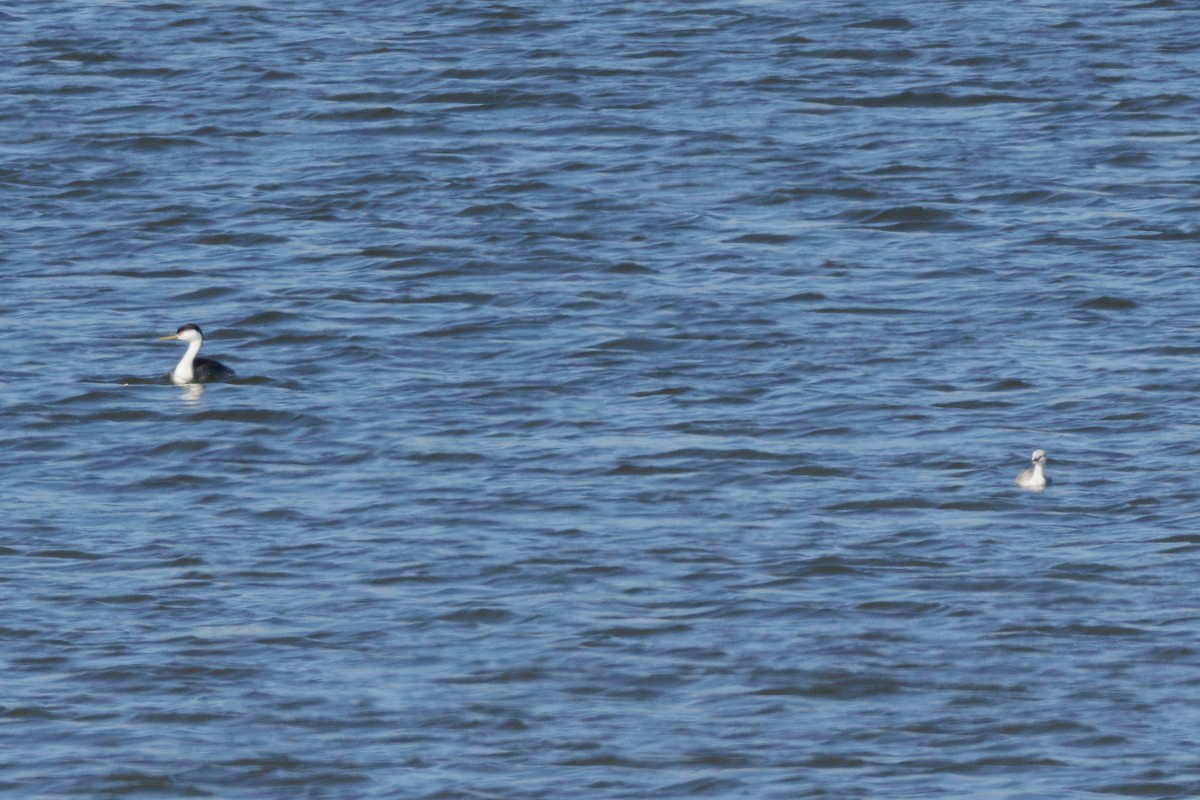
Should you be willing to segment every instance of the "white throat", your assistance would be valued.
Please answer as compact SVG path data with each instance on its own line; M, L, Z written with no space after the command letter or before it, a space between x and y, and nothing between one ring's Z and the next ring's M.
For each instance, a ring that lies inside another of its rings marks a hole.
M1031 469L1022 474L1018 480L1019 484L1028 488L1040 488L1045 486L1047 482L1044 473L1044 462L1040 461L1034 461Z
M172 374L172 379L175 384L185 384L193 382L194 378L194 360L200 349L202 343L202 339L197 339L190 342L185 353L176 366Z

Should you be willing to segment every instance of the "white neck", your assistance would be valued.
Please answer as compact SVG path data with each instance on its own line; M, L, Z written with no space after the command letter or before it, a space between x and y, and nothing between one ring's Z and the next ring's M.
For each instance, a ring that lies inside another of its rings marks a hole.
M184 384L191 383L194 379L193 361L198 353L202 343L202 339L197 339L189 343L187 350L177 365L172 373L172 379L175 384Z

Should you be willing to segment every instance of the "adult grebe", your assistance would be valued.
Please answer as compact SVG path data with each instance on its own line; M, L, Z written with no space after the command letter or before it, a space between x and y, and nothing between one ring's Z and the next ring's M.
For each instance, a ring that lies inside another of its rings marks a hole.
M234 371L216 360L197 357L203 341L203 334L197 325L189 323L181 326L174 335L160 337L160 340L180 340L188 343L188 349L171 374L172 381L179 385L209 381L234 376Z
M1048 480L1044 472L1044 465L1046 461L1045 451L1038 449L1033 452L1031 458L1033 466L1022 471L1017 475L1014 481L1019 487L1038 490L1042 489L1047 485Z

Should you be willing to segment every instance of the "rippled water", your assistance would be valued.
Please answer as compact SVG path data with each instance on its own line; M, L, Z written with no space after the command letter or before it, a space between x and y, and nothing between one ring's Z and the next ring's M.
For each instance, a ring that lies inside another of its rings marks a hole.
M1195 315L1200 196L1200 11L1188 3L327 3L14 3L0 10L0 286L2 447L0 791L23 797L717 797L1180 797L1200 794L1194 702L1200 681L1200 482L1200 326ZM239 378L198 391L165 380L182 348L155 339L193 321ZM1054 482L1044 493L1020 492L1011 480L1041 446Z

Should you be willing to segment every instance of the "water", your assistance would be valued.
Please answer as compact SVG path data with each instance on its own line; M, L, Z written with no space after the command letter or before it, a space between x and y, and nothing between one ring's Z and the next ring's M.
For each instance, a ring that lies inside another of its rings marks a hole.
M0 197L2 447L0 793L21 797L603 798L1195 796L1200 542L1196 281L1200 12L1187 3L722 3L14 3L0 11ZM154 340L189 321L206 328L205 352L238 370L237 380L194 390L164 380L183 347ZM1040 446L1054 484L1041 494L1018 491L1011 480Z

